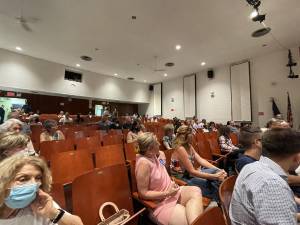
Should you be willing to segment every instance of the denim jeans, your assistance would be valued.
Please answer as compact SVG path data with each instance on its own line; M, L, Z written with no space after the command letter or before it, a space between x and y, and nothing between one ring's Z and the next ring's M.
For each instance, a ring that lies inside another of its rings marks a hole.
M186 182L187 182L189 186L197 186L201 189L202 193L203 196L214 200L218 202L219 202L219 197L218 192L219 186L221 182L216 180L209 180L197 177L193 177L190 179L182 179ZM201 172L205 173L214 174L218 171L218 169L212 168L205 168L201 169Z

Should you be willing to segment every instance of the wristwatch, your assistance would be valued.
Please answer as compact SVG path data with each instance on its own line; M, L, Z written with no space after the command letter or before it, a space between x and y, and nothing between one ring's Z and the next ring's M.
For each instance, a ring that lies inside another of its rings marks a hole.
M66 212L62 209L58 209L59 211L60 212L56 215L57 216L49 221L53 224L57 224L63 216L65 213Z

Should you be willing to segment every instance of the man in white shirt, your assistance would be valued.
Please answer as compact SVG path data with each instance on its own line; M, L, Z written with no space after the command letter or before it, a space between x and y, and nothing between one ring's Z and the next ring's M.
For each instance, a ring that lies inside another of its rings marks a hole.
M262 138L263 153L269 157L261 157L260 161L249 164L244 167L238 177L234 188L229 211L232 225L280 225L296 225L297 221L296 217L297 211L294 195L287 182L288 175L288 171L296 169L300 163L300 133L291 129L277 128L265 132Z

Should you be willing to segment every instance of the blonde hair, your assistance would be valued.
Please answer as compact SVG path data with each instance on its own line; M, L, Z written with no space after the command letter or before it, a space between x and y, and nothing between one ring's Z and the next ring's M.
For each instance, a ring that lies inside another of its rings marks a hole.
M167 132L174 131L174 125L172 124L166 124L164 127L165 136L166 135L169 133Z
M50 193L51 187L52 179L50 171L47 166L47 165L41 158L33 156L25 156L17 154L3 160L0 164L0 176L1 180L0 185L0 206L3 205L4 199L6 198L7 190L8 189L15 178L17 173L26 165L31 165L37 168L41 171L42 175L42 180L41 189L46 192Z
M0 161L2 160L4 151L10 150L19 147L26 147L29 141L30 140L28 136L20 133L14 132L3 132L5 133L0 133Z
M149 132L144 132L146 133L139 134L137 139L138 147L138 153L142 155L143 155L152 147L155 142L157 142L157 138L156 137L153 133Z
M185 125L181 125L177 130L176 136L174 141L173 146L175 149L181 146L186 147L184 148L189 149L188 136L188 134L192 134L192 129Z

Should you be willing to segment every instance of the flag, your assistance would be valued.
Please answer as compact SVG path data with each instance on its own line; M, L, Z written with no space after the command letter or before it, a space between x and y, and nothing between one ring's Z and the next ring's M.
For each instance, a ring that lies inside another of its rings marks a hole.
M289 94L287 91L288 96L288 100L287 111L287 122L291 125L289 126L293 127L293 118L291 104Z
M272 98L272 104L273 116L275 117L279 114L281 114L275 102L274 98Z

